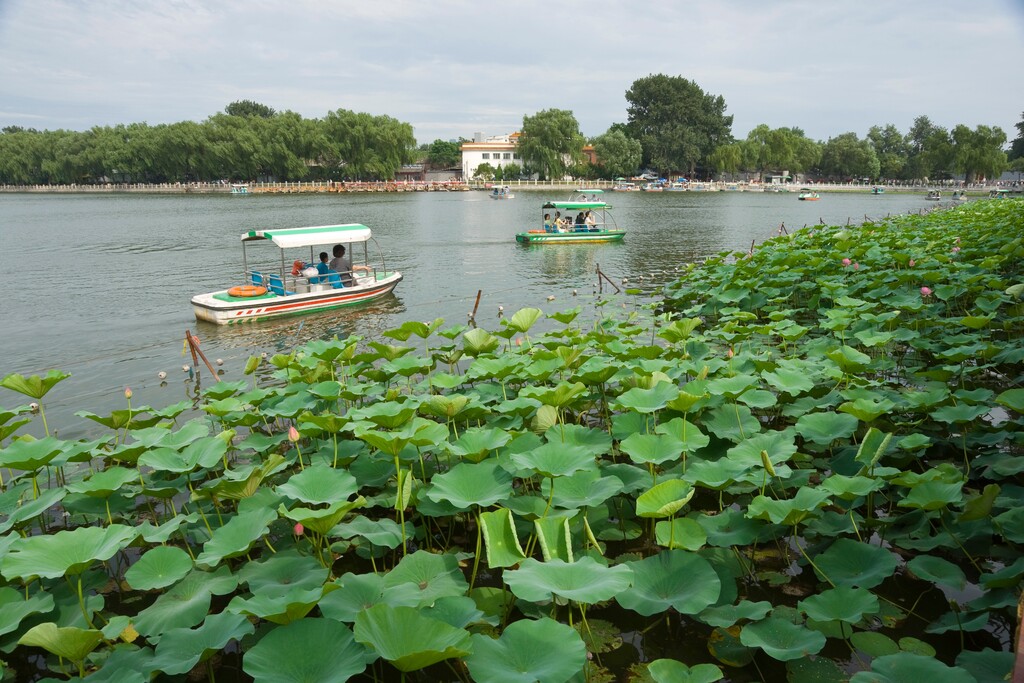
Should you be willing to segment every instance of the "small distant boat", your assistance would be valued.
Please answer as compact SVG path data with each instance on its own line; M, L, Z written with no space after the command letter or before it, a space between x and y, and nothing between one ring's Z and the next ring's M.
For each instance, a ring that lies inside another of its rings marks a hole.
M885 191L883 187L876 186L871 188L871 194L873 195L877 195L884 194Z
M640 191L640 187L632 183L628 182L619 182L611 188L612 191L623 192L631 192Z
M401 273L387 270L382 253L378 247L379 265L370 265L368 243L373 240L370 229L360 223L275 230L251 230L241 236L243 251L243 285L194 296L191 302L196 319L224 325L349 306L380 298L390 293L402 279ZM314 267L306 268L306 260L289 261L285 249L308 248L309 261L316 264L318 251L332 252L331 245L348 245L348 258L358 258L349 272L321 271ZM268 243L278 247L280 254L255 264L250 262L247 246Z
M604 201L579 200L580 193L593 194L593 190L576 190L569 201L550 201L542 204L542 216L548 216L548 220L544 221L542 229L534 229L516 234L516 241L523 245L542 244L619 242L625 237L625 231L618 228L610 212L611 207ZM589 213L593 220L587 223L574 223L570 222L574 214ZM562 224L556 225L553 222L554 215L565 213Z
M820 199L819 193L813 191L809 188L802 188L798 196L798 199L804 201L816 201Z
M241 195L250 194L248 184L231 184L231 195Z
M511 191L509 186L495 186L489 196L493 199L512 199L515 195Z
M941 201L941 195L940 191L933 190L928 193L925 199L929 201Z
M664 189L662 185L657 183L645 183L640 189L646 192L662 192Z
M989 197L996 199L1008 198L1010 191L1007 189L992 189L989 194Z
M965 201L967 198L966 193L962 191L954 191L951 196L951 201Z

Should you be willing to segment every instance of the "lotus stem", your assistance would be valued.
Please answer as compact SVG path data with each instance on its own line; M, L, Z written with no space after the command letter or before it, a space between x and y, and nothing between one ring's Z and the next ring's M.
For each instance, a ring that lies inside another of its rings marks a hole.
M799 539L796 535L796 527L794 524L794 531L793 540L799 551L810 565L815 570L821 575L832 588L836 588L836 584L822 571L806 553L802 545L800 544Z
M482 526L480 518L480 511L478 505L475 516L476 526L476 542L473 567L471 578L469 584L470 591L472 590L477 576L480 558L482 541Z
M80 607L88 627L91 629L95 628L94 624L87 611L84 599L82 583L82 576L79 572L77 582L77 595Z

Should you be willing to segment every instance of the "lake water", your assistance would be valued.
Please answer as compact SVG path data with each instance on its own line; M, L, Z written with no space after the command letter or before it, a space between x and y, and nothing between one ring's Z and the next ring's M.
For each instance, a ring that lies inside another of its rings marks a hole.
M629 232L621 244L522 246L513 241L515 232L540 227L542 202L569 195L516 190L516 199L496 201L483 192L336 195L0 195L0 287L5 294L0 317L0 373L43 374L52 367L72 374L44 399L48 422L64 439L96 435L106 430L73 414L77 409L102 414L125 406L123 388L133 388L133 404L161 407L195 395L195 384L181 368L192 359L181 356L185 329L193 330L209 360L222 359L224 379L239 379L246 359L254 353L287 351L312 339L357 334L370 340L405 321L444 318L448 325L464 324L481 290L477 324L492 330L499 328L498 306L508 314L528 305L551 313L580 305L585 318L596 311L597 267L618 283L624 278L654 297L682 265L725 250L744 250L775 235L782 222L790 230L817 223L844 224L936 207L921 194L824 193L818 202L799 202L795 193L714 192L606 193L618 225ZM189 301L192 295L242 283L240 233L251 228L294 227L353 222L371 227L390 268L400 270L405 278L391 297L369 306L228 328L195 321ZM0 406L11 408L31 400L0 388ZM625 297L614 305L633 306L644 297Z

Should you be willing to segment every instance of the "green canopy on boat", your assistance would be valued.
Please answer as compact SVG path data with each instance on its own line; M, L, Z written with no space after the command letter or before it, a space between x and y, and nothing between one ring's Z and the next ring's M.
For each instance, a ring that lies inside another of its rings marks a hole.
M282 249L287 248L322 245L332 243L366 241L371 238L371 230L363 224L346 224L342 225L319 226L283 229L252 230L240 236L243 242L262 240L269 240Z
M544 204L542 208L545 209L571 210L591 210L595 209L599 210L612 208L604 202L570 201L552 201Z

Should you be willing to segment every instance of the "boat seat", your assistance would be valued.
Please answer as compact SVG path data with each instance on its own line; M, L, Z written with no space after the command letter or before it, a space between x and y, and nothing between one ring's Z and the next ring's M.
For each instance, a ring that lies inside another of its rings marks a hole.
M345 286L342 280L342 276L338 272L330 271L327 277L327 282L331 287L335 289L344 288Z
M260 272L256 271L251 271L251 281L254 286L264 286L264 277Z
M287 291L284 288L282 280L278 275L271 274L267 276L268 280L267 286L268 290L280 296L295 294L295 292Z

